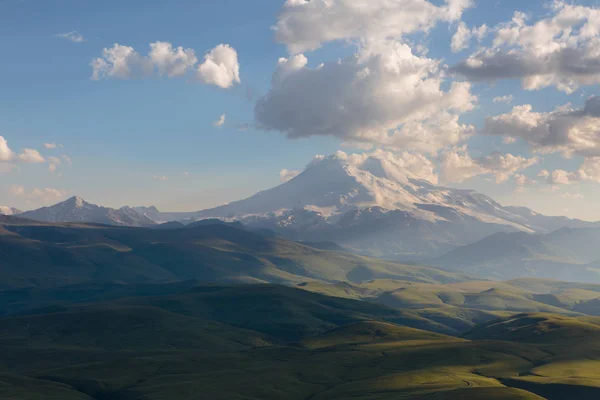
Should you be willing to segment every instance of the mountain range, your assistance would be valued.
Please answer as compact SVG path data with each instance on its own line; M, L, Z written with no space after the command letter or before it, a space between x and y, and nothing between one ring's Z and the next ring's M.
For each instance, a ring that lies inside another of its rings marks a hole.
M155 225L155 222L144 214L130 207L123 207L119 209L115 209L104 207L89 203L78 197L73 197L65 201L50 207L44 207L36 210L19 213L18 215L23 218L45 222L82 222L121 226L138 227Z
M208 210L184 213L162 213L155 207L126 207L114 209L94 205L75 197L57 205L19 214L24 218L48 222L86 222L122 226L151 226L174 221L186 224L205 219L218 218L227 221L237 221L254 229L268 229L292 241L332 242L361 254L406 262L435 258L500 232L520 232L530 234L547 234L562 228L600 228L600 224L562 217L548 217L523 207L504 207L489 197L476 191L443 187L419 178L411 169L383 156L352 157L339 153L332 156L317 158L302 172L287 182L246 199Z

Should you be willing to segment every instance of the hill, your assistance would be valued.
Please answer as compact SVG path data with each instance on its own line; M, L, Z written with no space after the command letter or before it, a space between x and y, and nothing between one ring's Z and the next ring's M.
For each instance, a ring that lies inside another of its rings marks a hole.
M426 262L426 264L439 267L451 271L458 271L486 278L499 279L513 279L523 277L532 277L562 280L600 283L600 277L597 266L600 261L600 252L597 245L600 240L600 229L593 228L568 229L564 228L549 234L543 235L532 235L525 233L498 233L472 244L454 250L442 256Z
M164 229L130 228L83 224L62 224L38 223L13 217L4 217L0 221L0 252L3 256L3 265L0 271L0 289L37 286L52 287L95 281L133 283L178 281L194 279L206 283L224 282L283 283L299 283L312 280L325 282L342 281L361 282L376 278L389 278L421 282L454 282L469 279L464 275L445 272L437 269L403 265L338 251L322 250L293 242L271 235L267 236L227 224L200 224L186 228Z
M0 393L8 398L60 398L71 399L176 400L199 396L214 399L339 399L356 398L389 400L399 398L568 400L575 395L580 399L595 399L600 387L596 357L600 340L600 330L594 318L576 318L546 314L524 314L483 324L461 338L415 328L405 312L354 300L335 298L287 287L255 286L204 286L187 289L181 293L135 297L0 318ZM420 327L435 329L441 325L429 324Z

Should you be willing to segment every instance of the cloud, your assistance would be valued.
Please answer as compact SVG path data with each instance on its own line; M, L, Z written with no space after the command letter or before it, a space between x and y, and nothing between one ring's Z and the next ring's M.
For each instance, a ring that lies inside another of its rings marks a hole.
M465 23L461 21L457 26L457 30L452 38L451 44L451 48L453 52L458 52L467 48L470 44L472 38L476 38L480 43L488 32L488 27L484 24L479 27L474 27L469 29Z
M504 103L509 104L513 102L514 98L514 96L512 95L506 95L502 96L494 97L493 100L494 103Z
M469 83L456 82L446 85L439 61L414 55L409 45L392 41L361 46L355 55L335 63L323 64L315 68L309 68L307 57L301 54L280 59L272 80L270 91L256 102L255 116L260 128L283 132L290 138L299 138L311 136L334 136L348 142L365 143L405 150L423 151L434 154L441 148L459 143L474 133L474 127L459 123L459 114L473 109L476 99L471 93Z
M160 181L165 181L169 180L169 177L165 176L156 175L152 177L154 178L152 179Z
M294 170L282 169L280 172L280 181L283 183L287 182L291 180L303 172L300 170Z
M478 51L454 67L454 71L473 81L495 81L501 79L520 79L524 88L528 90L536 90L550 86L554 86L567 93L571 93L581 86L600 84L600 41L597 37L600 33L600 8L572 5L562 1L554 0L551 7L551 16L528 25L527 16L520 12L515 12L511 22L502 24L495 29L495 37L492 46Z
M61 158L66 164L71 165L72 165L72 159L67 155L62 155Z
M225 44L221 44L216 47L205 55L205 62L198 67L197 74L197 79L206 84L211 84L223 88L228 88L232 86L236 83L241 83L240 76L240 68L238 60L238 56L236 50Z
M512 176L525 169L526 169L539 162L538 158L528 158L495 152L485 157L473 158L468 154L468 149L465 145L444 152L440 158L440 166L442 178L446 182L462 182L474 177L484 175L490 175L494 176L497 183L505 182Z
M360 39L373 40L382 40L399 37L416 32L429 30L439 21L455 21L460 18L464 9L472 5L472 0L446 0L444 6L437 6L425 0L286 0L274 29L277 41L286 45L292 55L314 50L331 41Z
M520 187L528 186L538 184L538 181L537 181L526 176L522 174L514 174L514 179L517 185Z
M56 172L57 169L62 163L61 159L56 157L49 157L48 161L49 165L48 169L49 169L50 172Z
M72 32L56 34L55 36L61 38L68 40L75 43L80 43L85 41L85 39L83 35L76 31L70 31Z
M5 162L12 161L14 157L14 153L13 152L8 145L7 141L4 137L0 136L0 162Z
M481 132L488 135L496 135L523 138L536 152L549 153L559 152L567 156L578 155L586 157L600 156L600 97L591 97L586 101L584 109L573 109L568 106L560 107L551 112L542 113L534 112L532 105L524 105L516 106L508 113L486 118L484 126Z
M102 57L93 60L91 64L93 70L92 79L97 80L114 78L119 79L128 79L151 76L155 74L171 78L184 76L195 72L195 78L202 83L214 85L223 88L228 88L241 82L239 72L239 64L236 50L225 44L219 45L206 54L204 63L198 65L198 60L193 49L185 49L181 46L174 48L171 43L158 41L150 44L150 50L148 56L143 56L132 47L114 44L112 48L104 48Z
M44 147L47 149L52 149L63 148L63 146L62 144L50 143L44 143Z
M226 114L222 114L218 120L213 123L214 126L217 127L221 127L225 124L226 120Z
M12 196L28 200L39 201L54 201L62 199L68 195L68 191L52 188L35 188L29 191L26 190L24 186L18 185L13 185L9 190L9 192Z
M542 171L541 176L545 178L547 183L551 185L567 185L575 183L588 181L593 182L600 183L600 157L591 157L585 159L577 171L569 172L562 170L555 170L551 173L547 171Z
M36 150L32 149L25 148L22 153L18 155L18 159L23 162L28 163L34 164L43 163L47 160Z
M181 46L174 49L171 43L161 41L150 44L150 49L149 56L150 60L157 70L159 75L166 75L169 77L179 77L184 75L196 64L198 60L193 49L184 49Z

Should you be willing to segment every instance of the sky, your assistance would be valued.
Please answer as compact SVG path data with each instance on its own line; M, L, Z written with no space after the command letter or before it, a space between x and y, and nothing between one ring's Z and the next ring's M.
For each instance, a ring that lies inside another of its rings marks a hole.
M384 151L401 160L416 156L431 180L441 185L479 190L506 205L523 205L546 214L600 221L600 100L595 97L600 79L600 10L596 1L431 0L222 0L218 1L148 0L142 2L71 0L0 0L0 195L0 204L27 210L52 204L74 195L109 207L153 205L164 211L195 211L237 200L272 187L303 169L317 155Z

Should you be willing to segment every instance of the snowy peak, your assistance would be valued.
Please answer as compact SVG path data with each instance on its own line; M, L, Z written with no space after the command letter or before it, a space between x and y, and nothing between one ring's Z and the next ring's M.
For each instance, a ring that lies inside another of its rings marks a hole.
M24 218L46 222L71 222L94 223L111 225L132 226L148 226L156 224L151 219L130 208L123 208L118 210L100 206L87 202L79 197L71 197L65 201L52 206L38 209L20 214Z
M447 221L447 215L462 215L474 218L483 222L510 226L512 229L531 231L523 217L509 212L489 197L472 190L463 190L441 187L421 177L427 175L427 171L423 171L422 163L406 154L399 158L393 158L387 153L376 153L369 155L349 155L339 152L329 157L319 157L312 161L302 173L289 181L275 188L259 193L251 198L199 213L200 218L214 217L240 219L250 216L260 216L289 214L289 210L307 210L319 213L325 218L333 218L357 209L379 208L383 210L408 212L414 218L431 222Z

